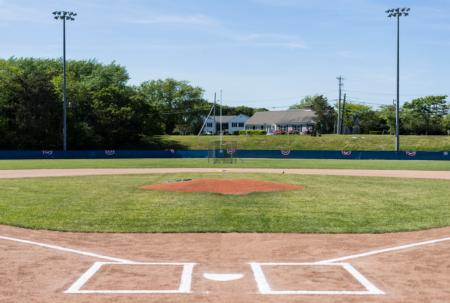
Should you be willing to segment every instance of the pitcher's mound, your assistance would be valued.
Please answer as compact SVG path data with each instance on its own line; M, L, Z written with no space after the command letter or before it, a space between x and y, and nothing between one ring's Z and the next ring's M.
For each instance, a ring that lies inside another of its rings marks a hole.
M304 189L304 186L291 184L277 183L267 181L247 180L240 179L234 180L212 179L196 179L187 181L155 184L141 187L147 190L174 191L181 192L202 192L217 193L229 195L242 195L257 192L271 192L278 191L299 190Z

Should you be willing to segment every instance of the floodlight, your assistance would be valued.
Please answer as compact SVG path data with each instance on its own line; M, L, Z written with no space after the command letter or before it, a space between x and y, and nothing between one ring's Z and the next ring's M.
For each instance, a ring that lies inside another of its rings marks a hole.
M396 119L395 117L396 123L396 151L399 152L400 150L400 131L399 133L400 125L400 118L399 120L400 112L400 106L399 108L400 100L400 50L399 52L400 46L400 17L409 15L410 8L397 8L391 9L385 11L389 18L393 17L397 17L397 74L397 87L396 110Z
M58 20L59 19L63 21L63 148L65 152L67 149L67 109L68 105L67 96L66 71L66 21L74 21L77 14L73 12L63 11L55 11L51 13L54 15L54 19Z

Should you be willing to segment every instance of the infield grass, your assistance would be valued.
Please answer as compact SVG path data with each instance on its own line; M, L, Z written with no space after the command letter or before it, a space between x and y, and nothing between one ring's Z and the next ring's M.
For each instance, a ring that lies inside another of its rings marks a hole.
M253 168L302 168L331 169L371 169L394 170L425 170L450 171L450 161L431 161L409 160L341 160L319 159L238 159L236 164L209 164L207 159L77 159L75 160L0 160L0 170L9 169L55 169L96 168L190 168L213 167L230 167Z
M289 232L312 233L377 233L425 229L450 225L450 182L442 180L428 180L350 177L281 175L267 174L163 174L155 175L97 176L0 180L0 224L4 224L36 229L90 232ZM264 180L306 185L304 190L272 193L257 193L241 196L229 196L207 193L185 193L150 191L140 189L142 185L164 182L181 178L206 178L204 177Z

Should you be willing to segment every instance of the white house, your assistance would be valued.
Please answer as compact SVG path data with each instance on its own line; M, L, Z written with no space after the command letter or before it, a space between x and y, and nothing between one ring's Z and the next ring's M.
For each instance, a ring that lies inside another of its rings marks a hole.
M286 131L293 130L304 133L312 130L315 124L314 118L316 116L314 111L310 110L288 110L286 111L271 111L257 112L246 122L245 127L248 130L265 130L269 134L270 134L276 131Z
M215 116L211 116L207 118L205 125L202 132L204 134L220 134L220 121L222 121L222 130L224 134L232 134L236 131L245 130L245 123L249 118L248 116L241 114L233 116Z

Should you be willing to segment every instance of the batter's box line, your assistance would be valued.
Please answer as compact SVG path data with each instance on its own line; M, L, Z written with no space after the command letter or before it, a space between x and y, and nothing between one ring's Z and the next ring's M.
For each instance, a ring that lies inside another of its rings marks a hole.
M157 263L131 262L127 263L119 262L95 262L86 272L64 292L68 294L186 294L191 293L192 285L192 279L193 269L196 263L177 262L178 263ZM82 289L88 282L104 265L124 265L161 266L182 266L183 268L181 275L180 284L178 289L170 290L84 290Z
M322 264L314 263L265 263L251 262L249 264L253 272L254 276L259 292L264 295L384 295L385 293L379 289L358 271L349 263L326 263ZM334 266L343 268L367 290L357 291L344 290L340 291L336 290L273 290L269 283L267 278L263 270L263 266Z

